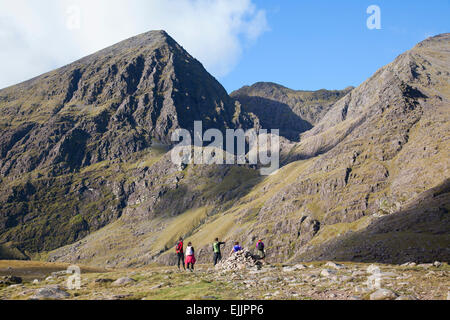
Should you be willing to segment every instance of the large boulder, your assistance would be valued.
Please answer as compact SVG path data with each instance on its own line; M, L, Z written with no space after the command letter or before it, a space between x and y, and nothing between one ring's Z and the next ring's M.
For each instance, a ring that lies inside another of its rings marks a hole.
M71 296L69 293L61 289L60 287L56 286L51 286L42 288L36 290L35 294L29 299L33 300L60 300L68 298Z
M123 286L124 286L132 284L136 282L135 280L128 277L122 277L124 278L120 278L112 283L112 286L118 286L116 287Z
M386 289L379 289L370 295L370 300L393 300L397 299L398 295L394 292L390 290Z
M5 276L0 278L0 284L9 285L21 284L22 282L22 278L15 276Z

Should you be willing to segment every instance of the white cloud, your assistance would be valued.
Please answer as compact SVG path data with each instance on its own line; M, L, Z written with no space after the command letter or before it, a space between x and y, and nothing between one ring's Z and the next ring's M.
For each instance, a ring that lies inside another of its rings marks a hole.
M261 34L268 30L265 11L256 7L251 0L91 0L0 0L0 88L20 82L68 63L132 36L151 30L165 30L196 58L200 60L211 73L219 78L226 75L234 68L241 57L244 45L253 43ZM69 28L76 27L78 8L80 15L80 29Z

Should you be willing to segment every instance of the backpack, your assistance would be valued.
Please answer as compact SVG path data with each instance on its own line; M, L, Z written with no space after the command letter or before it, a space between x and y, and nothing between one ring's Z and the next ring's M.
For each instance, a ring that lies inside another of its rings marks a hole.
M183 241L182 243L181 241L177 243L176 248L176 252L178 253L182 252L183 248Z
M257 249L262 251L263 249L264 251L264 243L262 242L258 242L257 247Z

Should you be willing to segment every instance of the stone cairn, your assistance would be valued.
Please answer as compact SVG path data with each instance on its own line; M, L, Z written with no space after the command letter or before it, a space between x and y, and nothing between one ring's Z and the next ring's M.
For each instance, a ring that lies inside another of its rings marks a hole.
M228 258L223 260L216 265L216 270L225 271L232 271L248 269L256 268L261 269L262 264L259 260L259 256L255 256L247 250L243 250L236 253L234 253Z

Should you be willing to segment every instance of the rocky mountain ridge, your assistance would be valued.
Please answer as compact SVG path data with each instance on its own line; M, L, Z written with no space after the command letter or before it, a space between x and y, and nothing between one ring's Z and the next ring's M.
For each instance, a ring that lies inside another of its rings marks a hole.
M255 114L258 118L262 127L267 128L280 128L280 135L286 138L294 141L298 141L301 134L313 128L331 108L336 102L353 90L353 87L349 87L343 90L338 90L330 91L325 89L316 91L296 91L274 83L259 82L251 86L246 86L230 94L242 105L244 111Z
M0 90L2 118L0 125L2 130L0 171L3 176L18 175L40 169L51 167L54 174L62 174L103 161L126 157L149 147L155 142L171 145L171 133L178 128L192 130L194 120L202 120L205 128L216 128L221 129L239 127L240 112L221 85L191 56L164 31L154 31L127 40L59 69L13 87ZM28 153L29 149L40 151L36 154Z

